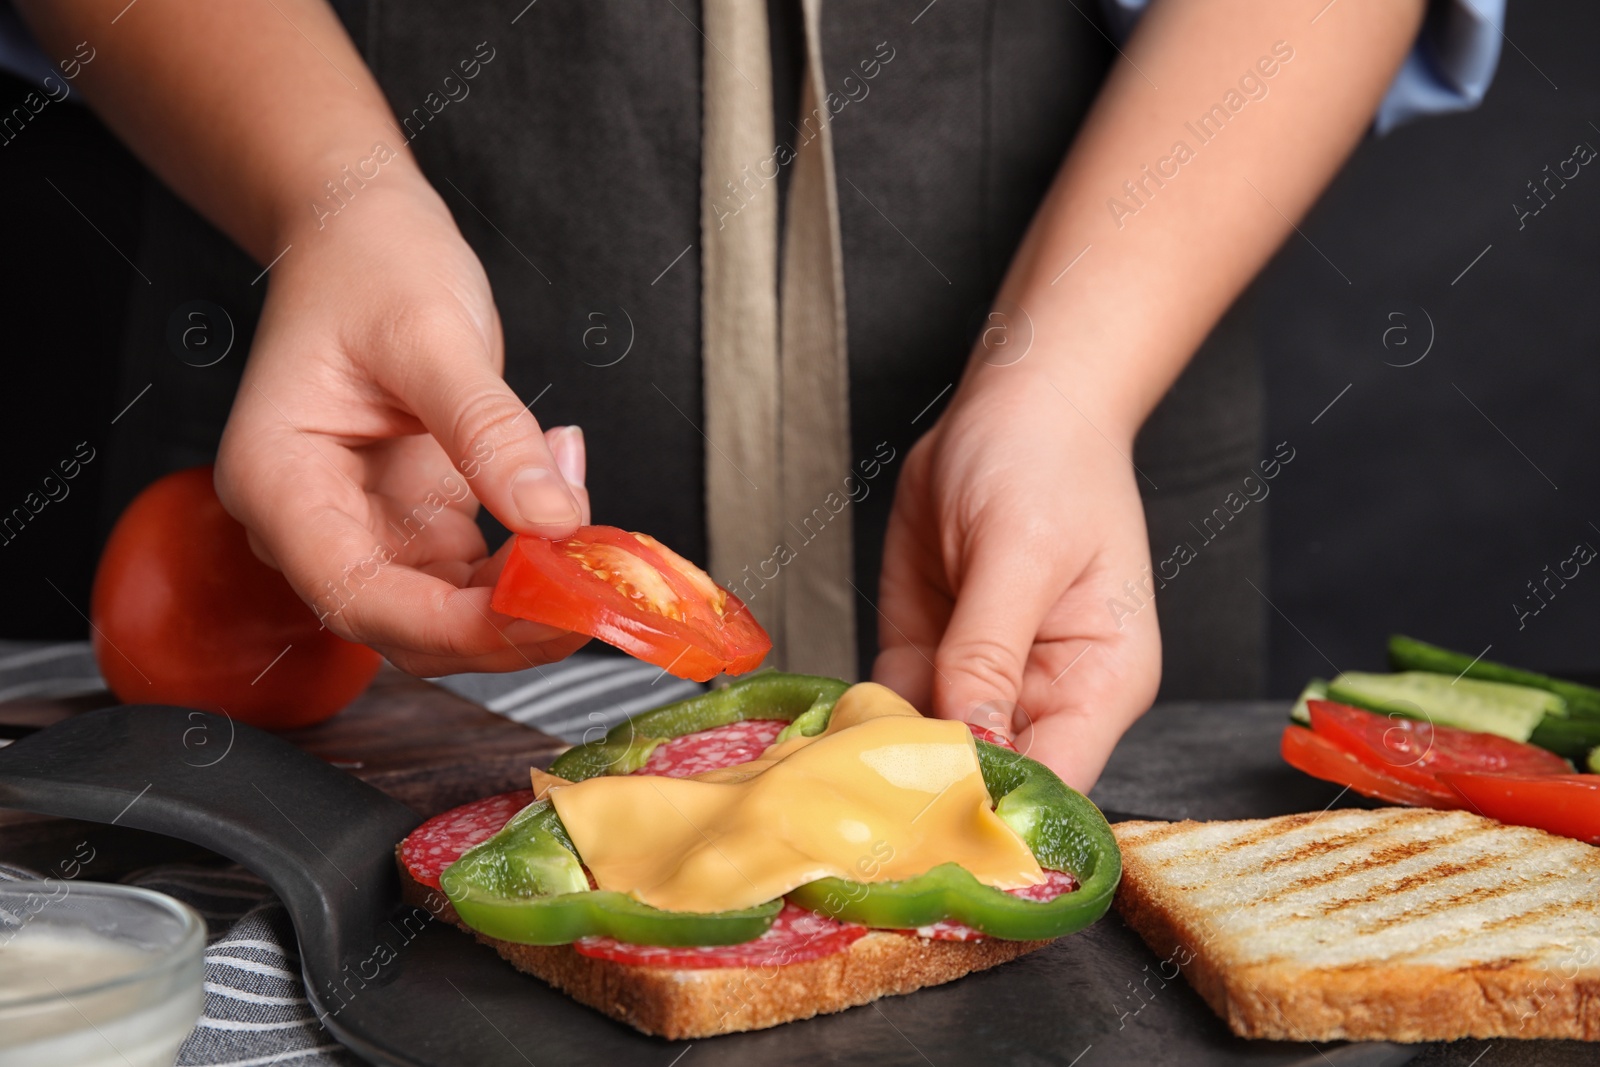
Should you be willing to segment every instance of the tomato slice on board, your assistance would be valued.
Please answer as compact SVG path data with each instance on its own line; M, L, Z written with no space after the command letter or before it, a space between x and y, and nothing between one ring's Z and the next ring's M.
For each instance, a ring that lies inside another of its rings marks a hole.
M1387 716L1329 701L1313 700L1308 702L1313 731L1386 774L1433 792L1442 787L1435 773L1447 771L1511 771L1532 774L1567 774L1572 768L1564 759L1542 748L1495 735L1449 727L1398 716Z
M1308 728L1293 724L1285 728L1280 747L1281 755L1290 765L1312 776L1346 786L1362 795L1394 803L1413 806L1452 809L1465 807L1461 797L1439 783L1427 789L1390 774L1383 768L1370 764Z
M770 637L738 598L716 584L706 573L652 537L607 526L585 526L566 539L553 540L527 535L518 536L493 594L492 607L501 613L596 637L677 676L706 682L720 673L741 674L757 668L771 647Z
M1595 844L1600 844L1600 774L1542 774L1441 771L1439 778L1455 790L1483 815L1507 823L1532 827Z

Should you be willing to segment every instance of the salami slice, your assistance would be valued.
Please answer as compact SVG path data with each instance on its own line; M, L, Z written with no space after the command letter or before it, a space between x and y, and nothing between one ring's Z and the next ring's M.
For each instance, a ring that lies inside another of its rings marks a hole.
M574 948L582 955L636 965L695 969L779 966L812 960L847 950L852 943L867 933L867 927L838 921L792 904L785 904L767 931L752 941L734 945L687 947L634 945L606 937L587 937L574 942Z
M1007 891L1012 895L1034 902L1047 902L1078 888L1078 882L1071 873L1051 870L1045 870L1046 881L1038 885L1021 887Z
M633 773L682 778L755 760L775 741L778 734L789 724L783 720L742 720L665 741L654 750L641 768Z
M446 811L424 822L405 839L400 848L400 858L410 876L421 884L440 889L440 875L466 851L497 833L522 808L533 802L532 790L521 790L493 796Z
M1011 895L1037 902L1046 902L1066 893L1076 890L1078 886L1077 880L1070 873L1045 870L1046 881L1038 885L1008 890ZM983 939L985 935L973 928L955 921L946 920L931 925L904 932L932 940L974 941Z

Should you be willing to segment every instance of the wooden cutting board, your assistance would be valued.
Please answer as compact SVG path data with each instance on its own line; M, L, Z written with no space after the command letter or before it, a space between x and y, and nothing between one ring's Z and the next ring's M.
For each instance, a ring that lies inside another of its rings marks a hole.
M281 734L296 746L356 776L426 816L487 795L527 787L529 766L544 767L569 746L559 739L514 722L422 680L385 667L366 692L340 714L322 724ZM0 861L58 877L111 879L137 868L167 862L221 859L183 841L123 828L0 809ZM117 701L107 692L56 699L25 699L0 703L0 725L41 727ZM185 741L190 761L200 765L223 756L230 739L199 726Z

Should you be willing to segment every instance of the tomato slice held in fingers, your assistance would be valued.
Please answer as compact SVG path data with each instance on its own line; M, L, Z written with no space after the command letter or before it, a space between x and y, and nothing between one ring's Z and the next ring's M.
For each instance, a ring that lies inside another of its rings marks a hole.
M626 533L625 537L636 539L648 553L654 553L664 564L667 577L691 603L698 597L711 606L716 620L706 619L722 634L729 658L722 671L729 674L743 674L759 666L771 648L771 639L744 603L715 583L705 571L649 535L640 533Z
M740 674L758 667L771 647L771 639L739 599L716 584L705 572L652 537L607 526L585 526L568 538L553 540L527 535L518 536L493 594L492 607L504 614L593 636L680 677L705 682L720 673Z
M1511 771L1532 774L1568 774L1572 768L1564 759L1542 748L1495 735L1449 727L1402 717L1381 715L1329 701L1313 700L1308 702L1313 731L1386 774L1430 791L1439 789L1438 771Z
M1303 726L1289 725L1282 736L1280 751L1286 762L1307 774L1348 787L1358 793L1372 798L1405 805L1446 809L1465 807L1460 796L1436 781L1429 789L1395 776L1342 748L1327 738Z
M1595 844L1600 844L1600 774L1543 774L1467 772L1441 772L1439 778L1469 802L1471 807L1486 816L1507 823L1532 827Z

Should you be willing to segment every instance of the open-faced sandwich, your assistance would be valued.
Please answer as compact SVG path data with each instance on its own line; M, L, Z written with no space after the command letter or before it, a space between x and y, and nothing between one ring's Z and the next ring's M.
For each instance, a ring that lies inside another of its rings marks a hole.
M642 1031L676 1039L773 1026L942 983L1017 958L1097 920L1110 906L1122 869L1116 842L1099 811L1042 765L961 722L927 719L882 686L768 671L622 723L600 741L571 749L545 772L533 771L533 790L492 797L437 816L422 825L396 849L407 900L465 928L519 969Z

